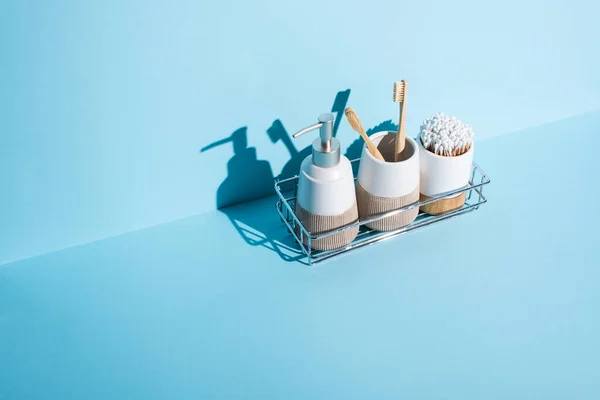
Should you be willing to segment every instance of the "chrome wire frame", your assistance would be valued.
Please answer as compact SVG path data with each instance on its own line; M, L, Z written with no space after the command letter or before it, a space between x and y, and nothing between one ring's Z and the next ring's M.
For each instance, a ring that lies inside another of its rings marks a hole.
M320 262L356 249L398 236L411 231L476 210L488 200L483 194L483 186L490 183L490 179L477 164L473 163L469 183L461 188L436 195L428 200L414 203L400 208L376 215L368 219L363 220L315 235L310 234L294 212L297 195L298 175L275 183L275 189L279 199L275 204L280 217L306 257L307 263L313 266ZM439 200L456 196L467 192L465 204L459 209L440 215L435 216L420 212L414 222L408 225L392 231L382 232L376 231L366 227L366 224L395 215L401 212L425 205ZM311 249L311 241L321 239L359 226L359 233L351 243L339 249L323 251ZM353 171L357 170L360 159L351 160ZM356 180L356 171L354 179Z

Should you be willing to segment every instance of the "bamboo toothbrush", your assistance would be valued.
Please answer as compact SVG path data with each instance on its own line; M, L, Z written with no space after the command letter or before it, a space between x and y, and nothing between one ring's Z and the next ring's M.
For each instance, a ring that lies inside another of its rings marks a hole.
M393 102L400 103L399 108L399 120L397 138L396 137L395 155L394 157L395 161L399 161L400 155L405 147L405 109L407 86L407 82L404 80L398 82L394 82L393 95Z
M365 142L368 149L371 154L376 158L380 160L385 162L385 160L380 152L375 145L368 136L365 131L358 117L355 112L352 108L346 108L345 114L351 126L355 131L359 133Z

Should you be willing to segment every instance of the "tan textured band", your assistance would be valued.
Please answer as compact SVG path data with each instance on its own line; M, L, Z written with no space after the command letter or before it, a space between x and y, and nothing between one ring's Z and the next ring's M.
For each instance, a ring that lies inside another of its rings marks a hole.
M381 197L375 196L368 192L357 182L356 189L360 219L363 220L370 218L376 214L386 212L406 206L419 201L419 188L418 186L410 193L404 196L391 198ZM380 231L388 231L400 228L413 222L416 218L419 211L418 206L410 210L401 212L399 214L366 224L370 228Z
M304 209L297 203L296 206L296 214L304 226L312 235L316 235L358 221L358 212L356 203L348 210L342 214L335 216L324 216L312 214ZM311 248L318 250L333 250L344 246L353 241L357 234L359 227L346 229L341 232L322 239L311 241ZM306 236L303 239L304 244L308 243Z

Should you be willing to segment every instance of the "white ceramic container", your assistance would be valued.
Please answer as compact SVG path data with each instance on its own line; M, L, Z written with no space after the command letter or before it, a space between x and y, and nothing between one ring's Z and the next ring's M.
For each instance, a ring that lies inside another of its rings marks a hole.
M371 139L381 152L386 161L377 160L365 146L362 153L357 182L357 197L360 219L364 220L380 213L390 211L417 202L419 198L419 153L416 140L406 137L406 145L401 157L402 161L393 162L396 132L380 132L371 136ZM410 210L405 211L393 216L367 224L372 229L383 231L394 230L413 222L419 211L416 207Z
M435 196L445 192L456 190L468 184L472 168L474 149L474 142L468 151L461 155L452 157L437 155L426 149L422 144L420 139L417 139L420 157L420 184L421 200L425 200L429 197ZM424 211L431 214L441 214L461 207L464 203L465 196L464 193L451 198L440 200L420 208Z

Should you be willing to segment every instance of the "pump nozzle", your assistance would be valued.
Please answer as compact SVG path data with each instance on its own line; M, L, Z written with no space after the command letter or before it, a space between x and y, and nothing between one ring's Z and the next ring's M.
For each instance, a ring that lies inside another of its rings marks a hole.
M295 133L292 137L296 138L316 129L320 130L320 138L315 140L313 143L313 161L316 165L327 168L337 165L340 159L340 145L338 140L333 137L333 128L334 116L330 113L324 113L319 116L318 120L319 122L309 126Z

